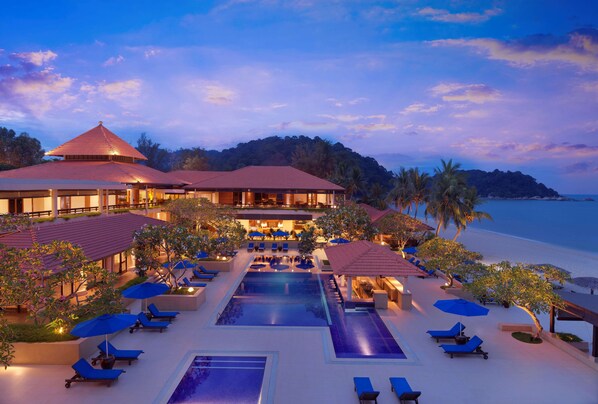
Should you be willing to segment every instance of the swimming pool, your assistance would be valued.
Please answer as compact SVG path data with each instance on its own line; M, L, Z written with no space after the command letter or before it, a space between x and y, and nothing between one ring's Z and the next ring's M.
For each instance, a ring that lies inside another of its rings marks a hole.
M193 360L168 401L168 403L232 403L247 404L260 402L262 388L267 358L260 356L196 356Z
M406 359L405 355L393 336L375 310L371 308L346 312L338 302L335 293L331 275L307 273L298 273L248 272L218 319L216 325L275 326L315 326L328 327L337 358Z

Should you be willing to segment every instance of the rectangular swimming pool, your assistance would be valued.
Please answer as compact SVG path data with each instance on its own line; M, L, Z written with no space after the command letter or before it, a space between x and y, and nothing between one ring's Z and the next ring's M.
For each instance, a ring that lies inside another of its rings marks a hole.
M254 404L260 402L261 393L267 358L259 356L196 356L171 396L168 403L225 403Z

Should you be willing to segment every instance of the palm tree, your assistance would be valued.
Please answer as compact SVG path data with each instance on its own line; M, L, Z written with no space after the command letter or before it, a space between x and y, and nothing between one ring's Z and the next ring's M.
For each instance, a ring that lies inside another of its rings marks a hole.
M402 213L404 209L411 205L412 201L412 195L410 181L410 176L408 171L404 167L400 167L399 172L394 179L394 187L390 192L388 198L394 202L397 209Z
M460 164L458 163L453 164L452 159L447 162L441 159L442 167L434 170L436 176L430 197L430 200L426 208L426 214L430 214L437 222L437 226L435 234L438 236L441 226L445 230L452 220L457 227L466 225L465 216L466 211L463 200L464 193L467 188L466 180L464 175L458 171Z
M481 221L482 219L486 219L493 220L492 216L489 213L475 210L477 206L483 202L477 193L477 189L474 187L470 187L465 190L463 197L464 217L465 221L461 225L457 225L457 231L453 239L454 242L457 239L461 232L461 231L466 229L467 225L475 220Z
M420 172L418 167L409 170L411 187L412 193L412 200L415 207L414 217L417 218L418 208L422 203L428 202L429 196L429 191L428 187L430 180L430 176L426 173Z
M385 191L383 187L378 183L374 183L370 188L367 196L365 199L369 205L382 210L387 208L387 204L384 197L385 195Z
M345 190L346 188L347 199L350 200L355 194L359 193L363 190L364 186L364 179L361 170L358 166L353 166L350 171L346 181Z

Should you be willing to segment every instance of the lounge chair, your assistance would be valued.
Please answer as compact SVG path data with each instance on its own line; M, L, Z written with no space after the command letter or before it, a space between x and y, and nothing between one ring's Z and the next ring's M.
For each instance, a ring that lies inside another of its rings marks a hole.
M97 369L93 368L84 358L80 358L72 367L75 371L75 375L69 379L65 379L65 387L70 388L72 382L99 382L106 381L109 387L113 381L117 380L120 375L126 371L119 369L110 369L112 370Z
M176 318L179 313L180 315L180 312L176 311L161 311L156 307L154 303L151 303L148 307L148 309L151 315L151 318L162 319L168 320L169 322Z
M271 250L273 252L277 252L278 248L278 244L276 243L272 243Z
M220 272L219 270L212 270L206 269L203 265L199 265L198 268L200 272L211 275L217 276Z
M415 259L415 257L411 257L408 261L408 262L413 263L414 263Z
M213 280L214 276L213 274L206 274L199 271L195 269L192 270L193 276L191 277L201 280L206 280L210 281Z
M439 342L440 339L453 339L457 337L462 331L466 327L462 323L458 322L449 330L428 330L427 332L431 337L436 339L436 342Z
M483 355L483 357L486 361L488 358L488 352L482 351L481 347L483 340L476 336L473 336L466 344L460 345L445 344L439 345L444 351L444 352L449 354L452 359L454 355L461 354L474 354Z
M289 248L289 247L288 243L283 243L282 250L282 252L288 252Z
M413 391L410 386L406 379L402 377L393 377L389 378L391 385L391 391L394 391L398 398L401 404L410 401L415 401L416 404L418 403L418 398L422 393L419 391Z
M247 252L253 252L254 248L254 243L249 243L247 247Z
M206 287L207 285L206 283L198 282L192 282L186 277L184 277L183 280L183 284L179 284L180 286L187 287Z
M264 252L265 250L265 243L261 242L260 244L259 242L258 251L260 252Z
M145 351L141 350L121 350L116 348L108 341L108 351L109 355L113 355L115 358L115 360L124 361L128 361L130 366L133 360L138 360L139 355ZM97 346L101 353L96 357L92 358L91 364L95 366L96 362L106 357L106 342L102 342Z
M359 399L361 403L365 401L375 401L377 404L377 398L380 392L374 390L370 380L368 377L354 377L354 383L355 387L354 388L357 393Z
M145 313L138 313L138 319L135 325L131 326L129 331L132 333L136 330L140 329L149 330L159 330L161 334L164 329L166 329L171 323L160 321L153 322L149 320Z

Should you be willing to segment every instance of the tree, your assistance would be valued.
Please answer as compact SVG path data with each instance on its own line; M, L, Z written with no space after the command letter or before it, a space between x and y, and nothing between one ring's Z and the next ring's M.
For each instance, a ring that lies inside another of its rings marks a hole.
M8 168L18 168L37 164L41 163L44 156L44 152L38 139L30 137L27 133L24 132L17 136L15 132L4 127L0 127L0 161Z
M486 212L476 210L476 207L482 203L482 202L477 193L477 190L473 187L469 187L464 190L463 199L463 207L464 221L460 222L457 226L457 230L453 239L456 240L460 234L462 230L466 229L467 225L475 220L481 221L482 219L486 219L493 220L491 215Z
M144 133L142 133L137 141L137 145L136 149L148 159L143 164L155 169L163 171L169 171L170 167L169 160L169 154L168 150L161 148L159 143L155 143Z
M413 201L412 196L413 196L412 189L410 182L410 176L408 171L403 167L401 167L398 174L394 177L394 186L389 194L389 199L393 201L397 209L402 212L411 205L412 201Z
M365 200L367 204L381 210L387 209L388 206L385 200L385 191L383 187L378 183L374 183L370 188L366 196Z
M200 171L209 169L208 159L205 150L199 147L195 147L190 149L184 149L182 148L173 153L172 170L196 170Z
M315 221L316 226L322 231L324 237L328 239L338 237L342 237L351 240L372 240L377 233L377 229L372 224L368 214L361 206L349 201L343 203L336 208L328 210L325 215L318 218Z
M424 203L428 202L429 196L429 188L430 178L427 173L420 172L418 168L413 168L409 170L409 174L410 180L412 201L415 206L414 218L417 218L418 210L419 206Z
M531 317L536 327L536 333L532 336L538 339L543 329L538 317L539 314L547 312L553 306L563 309L563 302L559 295L554 292L552 280L562 284L568 279L568 275L557 268L548 265L540 266L541 274L538 270L538 266L534 266L536 270L525 264L512 264L507 261L491 265L484 275L475 278L468 288L477 298L488 297L500 301L507 302L521 309Z
M465 224L465 216L463 208L462 196L467 186L465 176L458 171L460 163L453 164L452 159L447 162L441 160L442 168L435 168L435 172L436 176L432 187L432 191L426 209L426 215L431 215L435 220L437 224L435 235L438 236L441 227L445 229L452 220L457 227L461 226Z
M316 137L312 143L304 143L296 146L296 147L292 154L291 166L321 178L328 178L332 175L335 165L335 160L333 154L331 142Z
M3 233L18 231L23 230L30 228L32 224L31 220L28 215L24 214L5 214L0 216L0 234Z
M376 226L380 234L388 235L391 239L391 244L397 247L405 257L401 250L403 250L409 240L420 239L423 234L424 233L418 229L421 229L422 223L411 217L401 213L393 213L385 216L377 222Z
M208 230L215 230L219 221L223 221L223 217L234 217L234 213L231 208L217 205L205 198L194 198L190 199L178 199L170 201L164 209L172 214L172 223L178 225L186 227L191 231Z
M307 255L311 255L316 248L316 244L317 236L315 227L311 226L302 231L300 239L298 245L299 254L303 256Z
M426 266L433 268L439 268L448 276L449 284L445 287L449 288L453 286L455 275L465 279L473 272L479 271L479 265L478 261L482 259L481 254L467 250L464 245L451 240L435 237L419 246L418 251L419 256L426 260Z

